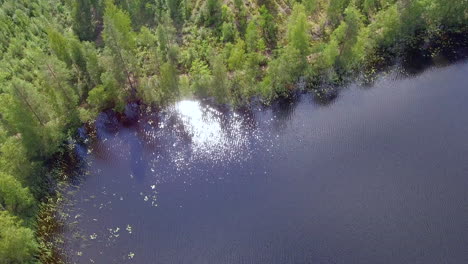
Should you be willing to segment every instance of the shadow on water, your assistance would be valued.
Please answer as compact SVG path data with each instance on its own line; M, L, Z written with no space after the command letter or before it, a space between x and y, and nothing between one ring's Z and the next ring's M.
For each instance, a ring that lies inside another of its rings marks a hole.
M401 65L403 69L409 76L413 76L421 74L430 67L445 67L463 60L468 57L468 36L465 34L448 33L430 42L423 43L417 46L422 46L422 48L410 48L406 49L401 57Z
M284 128L294 114L297 106L301 100L301 95L298 93L294 93L293 95L287 98L280 99L275 102L270 106L273 116L273 125L278 129Z
M315 102L319 105L323 106L327 106L331 104L338 98L339 94L339 89L341 88L337 87L330 86L328 87L321 87L313 91L313 96L314 102Z

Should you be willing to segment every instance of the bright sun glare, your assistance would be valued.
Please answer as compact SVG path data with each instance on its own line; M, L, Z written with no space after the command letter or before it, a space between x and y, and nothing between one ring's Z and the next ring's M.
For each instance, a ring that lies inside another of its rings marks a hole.
M235 117L230 123L229 128L229 133L221 126L220 119L221 113L213 108L201 105L200 102L188 100L178 102L175 106L176 110L180 117L185 127L190 133L192 137L192 148L198 156L211 159L217 159L222 157L230 159L235 158L237 152L247 144L247 138L244 132L242 134L241 125L241 120Z

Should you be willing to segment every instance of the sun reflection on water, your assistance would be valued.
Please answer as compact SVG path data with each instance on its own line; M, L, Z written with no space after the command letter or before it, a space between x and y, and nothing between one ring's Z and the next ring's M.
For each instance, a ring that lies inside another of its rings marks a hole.
M196 148L212 148L221 142L224 141L223 134L218 118L220 114L217 110L210 108L203 109L199 102L185 100L187 101L182 101L176 104L176 110L179 114L184 125L190 132L192 137L192 141Z
M202 105L199 101L184 100L179 102L175 105L175 109L186 131L190 134L192 151L193 158L202 158L214 161L227 161L238 160L242 155L239 153L247 151L248 141L246 132L242 127L242 121L241 117L235 114L229 117L229 122L223 122L223 113L211 107Z

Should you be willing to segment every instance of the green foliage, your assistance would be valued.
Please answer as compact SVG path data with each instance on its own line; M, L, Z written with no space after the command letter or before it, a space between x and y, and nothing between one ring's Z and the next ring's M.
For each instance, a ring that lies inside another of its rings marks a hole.
M327 9L327 16L331 23L335 25L339 23L343 16L343 12L345 8L349 5L350 1L351 0L329 0L329 5Z
M168 12L172 20L177 21L179 21L183 20L184 14L186 12L184 9L180 8L182 4L182 1L178 0L166 0L166 4L167 6ZM183 4L185 4L188 2L186 1L185 0Z
M76 107L79 101L79 98L82 93L77 86L70 86L71 78L72 78L71 73L63 62L52 56L40 56L38 59L42 61L42 65L41 70L38 76L38 81L40 82L40 86L44 88L47 93L52 100L53 106L62 113L72 114Z
M161 66L160 73L160 79L158 87L160 95L158 103L162 104L166 104L174 101L179 94L178 81L178 74L176 69L174 65L170 62L166 62Z
M323 69L327 69L333 67L337 58L338 57L340 52L339 43L337 39L336 38L332 38L323 50L320 56L320 59L318 65Z
M308 30L308 24L304 6L301 4L296 3L293 8L293 10L288 23L288 44L297 49L302 56L306 56L308 53L310 38Z
M260 95L266 103L279 96L288 96L298 79L305 77L320 81L332 81L369 63L382 52L397 54L409 46L417 47L423 38L426 43L448 32L466 33L468 29L468 16L466 0L383 0L291 0L285 1L263 0L250 1L192 0L18 0L2 0L0 6L0 123L0 211L0 263L30 263L36 248L32 230L22 227L22 220L28 224L32 221L36 202L31 194L41 198L41 188L49 179L43 174L43 163L60 150L63 143L81 122L92 121L101 110L111 108L121 111L128 101L140 99L147 104L167 105L182 96L214 97L219 103L247 104L252 96Z
M99 5L100 1L84 0L77 0L72 2L72 9L71 16L73 20L73 28L76 33L81 40L88 41L94 40L96 36L96 20L99 19L101 9Z
M263 38L265 39L269 47L271 48L275 47L277 39L277 28L276 23L273 16L270 12L266 7L265 5L262 5L259 11L260 12L259 23Z
M352 69L358 65L362 60L364 56L367 40L368 42L367 31L362 31L363 27L362 16L359 10L352 4L344 11L344 19L340 24L333 32L329 42L324 49L321 55L321 64L322 68L336 67L341 70L347 71Z
M211 70L213 74L212 83L211 85L213 92L212 92L215 98L218 103L225 103L229 102L229 91L227 74L227 70L224 62L222 56L219 55L214 57L211 63Z
M141 98L144 103L148 105L151 105L159 101L159 95L157 92L156 88L158 85L158 80L156 76L145 76L140 80L140 84L138 88L138 97Z
M345 18L339 26L332 35L332 38L334 38L338 41L339 45L339 54L337 62L338 66L344 69L350 69L355 66L356 61L357 63L356 57L360 55L355 54L353 49L357 42L360 31L363 26L362 20L362 16L359 10L352 4L344 11Z
M125 94L120 91L118 82L114 79L111 73L105 72L107 73L102 74L101 78L102 84L97 86L90 91L87 100L90 106L98 110L108 108L112 106L116 106L118 108L123 108L125 100L124 95Z
M86 70L88 74L89 78L89 85L88 90L100 84L101 73L102 74L104 70L102 66L99 62L99 59L98 52L95 47L95 46L90 43L85 42L84 44L83 42L83 52L84 58L86 62Z
M104 27L103 36L106 46L107 54L112 58L112 62L108 66L113 73L116 80L123 86L127 84L133 92L135 90L135 85L133 82L133 71L135 67L134 57L135 45L136 45L134 33L131 26L131 21L129 15L113 4L111 0L106 0L106 7L104 15Z
M464 25L468 24L468 3L464 0L453 0L449 2L442 0L437 0L429 1L427 0L422 2L426 8L428 15L427 14L429 26L433 26L441 25L447 28L457 28Z
M238 32L235 24L234 15L227 5L223 5L222 8L222 18L223 22L221 26L221 40L224 42L233 42L238 35Z
M244 34L247 24L248 19L247 18L247 11L245 6L244 1L240 0L234 0L234 5L235 21L237 21L238 30L241 34L242 35Z
M237 69L241 69L244 63L245 57L245 42L242 40L238 40L236 44L232 47L228 60L229 69L233 70Z
M209 91L208 88L209 88L212 81L212 77L211 72L206 62L196 59L197 60L193 61L192 66L190 70L190 74L192 81L191 85L191 89L195 92L195 94L202 97L207 96L209 95Z
M0 173L0 210L6 210L15 215L22 216L27 216L35 213L33 212L35 201L28 188L23 188L19 182L12 176L4 173Z
M154 21L159 22L161 18L169 14L168 9L173 7L166 5L170 2L163 0L156 0L158 1L151 0L116 0L115 2L120 9L124 10L128 13L132 23L135 29L139 29L142 25L154 25ZM171 0L174 2L178 2L178 0Z
M363 12L364 12L370 16L376 13L376 12L379 8L380 1L378 0L364 0L362 6L362 8Z
M278 58L270 62L270 66L267 73L268 79L268 84L271 86L273 93L270 97L274 97L277 95L287 96L287 95L292 88L294 83L297 79L303 72L305 68L305 62L303 57L300 51L293 46L288 46L290 47L284 49Z
M165 23L158 26L156 30L156 42L158 46L157 49L159 60L166 62L166 61L170 61L174 63L177 61L177 52L171 52L175 49L178 49L175 40L175 30L170 21L166 21Z
M252 79L247 75L245 71L236 71L230 80L229 85L229 91L234 105L244 105L248 103L250 98L254 95L255 87Z
M369 31L374 32L371 37L377 46L386 47L393 45L395 41L399 38L400 34L401 21L400 16L398 9L398 5L394 4L385 9L380 12L375 16L375 20L369 26Z
M223 22L222 27L222 40L225 42L233 42L236 37L236 30L234 24L230 22Z
M205 0L204 3L202 11L200 15L200 20L205 26L210 27L215 27L215 28L219 26L221 22L221 17L222 13L221 6L221 1L219 0Z
M108 94L111 92L107 92L105 86L103 85L99 85L91 90L89 93L87 100L90 105L98 109L105 109L108 102L109 98Z
M421 1L409 1L405 0L400 2L399 5L400 18L402 21L402 25L399 29L400 32L405 39L403 40L409 43L413 41L412 35L413 36L424 28L424 7Z
M191 17L191 12L193 8L193 2L190 0L181 0L180 5L180 11L181 19L184 21L188 21Z
M63 135L60 129L56 130L50 130L59 126L63 127L66 123L58 123L57 117L61 117L65 114L55 112L50 108L50 104L44 94L39 93L37 87L30 83L14 77L6 88L6 93L0 94L0 107L3 121L7 126L11 135L17 135L21 137L23 144L26 148L31 158L45 157L57 150L57 147L61 142Z
M312 14L315 13L318 7L318 0L303 0L302 2L308 14Z
M1 141L0 148L0 172L10 175L15 175L16 179L20 180L22 183L27 184L36 180L32 179L31 178L36 168L30 160L30 155L25 147L22 142L21 138L17 136L13 136L11 137L7 137Z
M8 212L0 211L0 264L21 264L36 263L34 256L37 253L38 247L34 237L34 233L31 229L21 226L21 222L18 218L11 216Z
M265 46L263 41L261 38L261 32L260 32L257 24L255 19L252 19L248 24L245 35L246 52L256 52L260 50L264 50L264 46Z
M66 38L61 34L55 30L49 28L48 32L50 47L55 54L57 58L64 62L69 66L72 64L72 59L69 53L67 46L68 46L68 42Z

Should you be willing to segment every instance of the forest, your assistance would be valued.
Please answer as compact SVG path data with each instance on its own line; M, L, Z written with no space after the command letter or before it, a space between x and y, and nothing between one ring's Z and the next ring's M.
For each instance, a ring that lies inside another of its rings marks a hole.
M298 80L305 81L308 89L312 90L324 84L339 84L347 77L366 71L374 71L375 66L400 55L405 49L425 47L434 41L449 41L447 34L466 34L468 30L468 2L464 0L200 0L0 0L0 263L47 263L48 243L36 235L40 232L38 217L44 209L48 196L54 193L53 186L56 179L50 171L51 159L67 150L65 142L72 139L77 127L84 123L93 121L97 114L106 109L122 111L127 103L135 101L148 106L164 107L181 98L206 98L217 104L226 104L236 107L247 105L255 98L266 104L280 97L286 97L297 88Z

